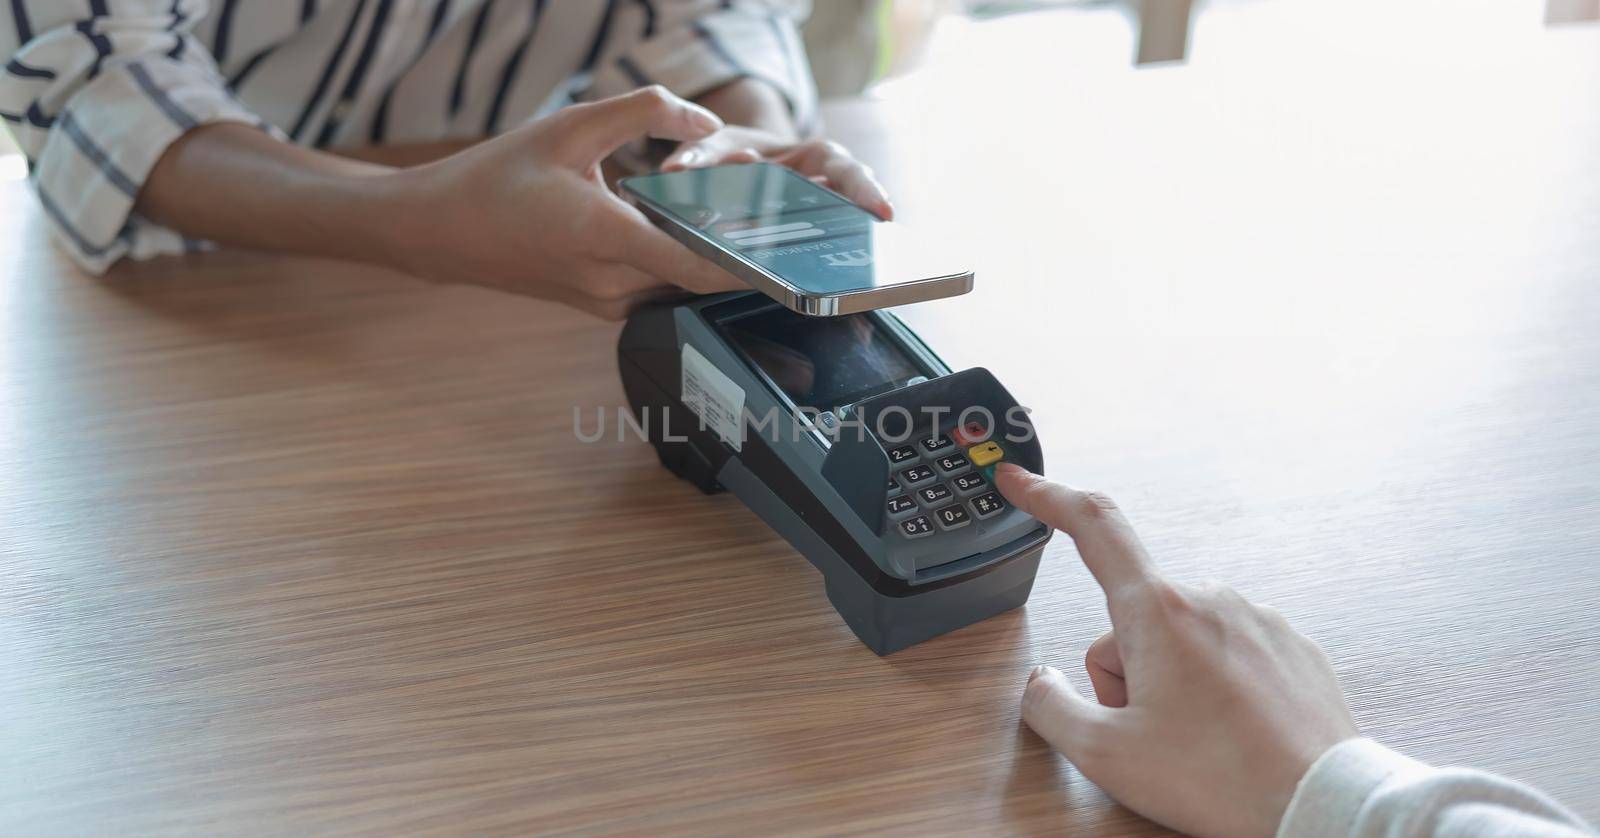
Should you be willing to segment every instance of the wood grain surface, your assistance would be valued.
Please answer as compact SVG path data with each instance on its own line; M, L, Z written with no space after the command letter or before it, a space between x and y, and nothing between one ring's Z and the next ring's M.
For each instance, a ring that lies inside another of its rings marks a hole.
M572 411L621 404L612 351L617 329L555 306L469 288L434 287L363 267L230 252L125 265L99 280L72 270L22 184L0 186L0 828L4 834L637 833L1160 833L1103 794L1018 723L1026 669L1046 661L1075 672L1086 645L1107 627L1102 600L1064 537L1053 541L1028 606L884 659L867 652L835 616L812 569L730 496L705 497L665 473L640 442L577 443ZM1276 607L1328 650L1365 733L1425 760L1479 766L1534 783L1591 819L1600 819L1600 161L1600 28L1542 29L1539 3L1308 3L1204 5L1188 67L1133 70L1127 21L1113 12L1052 13L942 27L924 69L829 111L833 128L880 168L906 220L969 242L980 261L976 292L903 312L955 368L987 365L1035 412L1051 473L1119 497L1164 567L1184 579L1219 578Z

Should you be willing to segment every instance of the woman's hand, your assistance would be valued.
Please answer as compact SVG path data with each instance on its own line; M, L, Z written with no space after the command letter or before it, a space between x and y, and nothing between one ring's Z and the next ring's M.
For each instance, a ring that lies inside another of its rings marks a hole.
M996 472L997 487L1015 505L1071 537L1090 572L1105 592L1112 629L1089 648L1084 665L1099 704L1081 697L1063 672L1046 665L1033 670L1023 696L1023 720L1120 803L1173 829L1204 836L1272 836L1303 774L1326 749L1357 733L1332 670L1318 646L1292 629L1275 610L1250 604L1228 587L1187 587L1160 575L1125 518L1110 499L1055 483L1013 465L1002 465Z
M699 139L684 142L662 163L661 170L668 171L737 163L770 162L786 166L835 191L884 220L892 220L894 211L882 186L877 183L870 168L853 157L845 148L834 142L823 140L796 141L762 129L731 125Z
M619 319L644 302L684 291L703 293L748 288L742 281L685 248L612 193L601 178L600 163L623 143L645 136L691 142L715 135L724 125L715 115L656 86L598 102L569 106L549 116L431 164L386 176L388 201L398 221L391 228L388 261L408 273L434 281L476 284L562 302L609 319Z

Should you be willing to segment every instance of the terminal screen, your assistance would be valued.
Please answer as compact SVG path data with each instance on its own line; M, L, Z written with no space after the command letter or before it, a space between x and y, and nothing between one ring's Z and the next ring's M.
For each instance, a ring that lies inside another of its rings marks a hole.
M867 314L820 318L804 316L778 307L724 324L723 331L745 355L781 389L796 406L826 411L898 388L925 374L895 339Z

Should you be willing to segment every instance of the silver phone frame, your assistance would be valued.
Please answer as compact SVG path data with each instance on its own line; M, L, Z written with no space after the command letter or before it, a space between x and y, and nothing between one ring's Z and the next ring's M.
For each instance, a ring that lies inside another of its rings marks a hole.
M636 175L618 181L624 200L641 210L650 220L693 251L747 282L754 288L793 311L807 316L833 316L858 313L963 295L972 290L975 274L971 269L947 275L924 278L879 288L828 294L817 294L795 287L773 272L727 248L632 188L629 183ZM817 188L832 193L821 185L811 184ZM772 164L739 164L744 165L776 165Z

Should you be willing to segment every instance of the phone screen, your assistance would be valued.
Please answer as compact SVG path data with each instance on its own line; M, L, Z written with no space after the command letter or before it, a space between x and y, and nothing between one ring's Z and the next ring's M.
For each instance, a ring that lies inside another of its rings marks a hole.
M684 225L699 231L725 250L755 264L803 292L824 296L871 290L885 286L968 273L967 266L953 260L944 246L917 238L896 223L886 223L834 193L779 165L756 163L629 177L626 186Z

